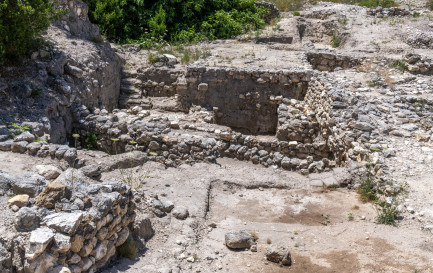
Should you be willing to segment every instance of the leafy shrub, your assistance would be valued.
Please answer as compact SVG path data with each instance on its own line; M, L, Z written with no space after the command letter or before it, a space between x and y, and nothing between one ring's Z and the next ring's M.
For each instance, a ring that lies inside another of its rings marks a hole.
M427 3L427 8L430 8L428 9L433 10L433 0L428 0Z
M404 73L404 72L408 70L408 66L406 62L403 60L397 60L392 63L392 67L393 67L399 70Z
M94 133L88 132L87 131L87 136L85 140L86 146L88 150L96 150L97 148L97 142L98 138L97 137Z
M293 14L295 16L300 16L300 12L298 11L294 11Z
M376 219L377 223L380 224L396 226L396 222L398 218L398 212L396 204L394 202L390 203L386 202L387 201L377 202L376 208L378 215Z
M367 167L366 173L364 178L357 190L358 194L360 194L360 197L361 201L366 202L373 202L377 201L378 198L377 193L378 195L376 184L374 180L375 176L371 169L371 165L369 164L365 167Z
M228 38L246 31L262 28L265 24L262 16L268 12L265 8L257 6L254 0L215 0L211 1L203 0L192 1L188 0L152 0L148 1L138 0L84 0L89 6L89 14L91 21L99 25L101 31L108 39L120 42L133 42L140 41L147 49L154 43L160 44L162 39L173 42L196 42L202 40L205 36L211 39Z
M4 56L8 59L17 59L23 56L30 48L35 46L37 43L36 37L49 26L51 20L62 14L61 11L56 11L53 6L52 1L48 0L34 0L30 1L8 0L3 0L0 4L0 56Z

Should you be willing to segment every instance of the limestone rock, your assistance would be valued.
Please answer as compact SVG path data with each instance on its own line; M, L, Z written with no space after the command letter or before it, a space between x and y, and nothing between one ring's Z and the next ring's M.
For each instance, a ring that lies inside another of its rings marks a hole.
M51 229L44 227L43 228L39 228L33 231L32 232L30 236L28 248L27 247L25 257L30 260L33 260L45 250L49 243L53 240L55 233Z
M228 248L235 249L239 249L250 248L254 243L255 245L255 241L252 235L244 231L229 231L229 232L225 234L225 243Z
M27 131L26 131L15 137L14 142L22 142L20 141L33 142L35 140L35 136L29 132Z
M12 185L12 189L15 194L27 194L31 197L34 197L42 191L48 182L47 182L45 178L39 175L32 173L25 173L21 175L17 175L15 183Z
M17 153L25 153L26 151L26 147L28 144L29 143L25 141L21 141L19 142L13 142L11 145L11 151Z
M70 199L71 197L71 191L69 187L68 187L64 184L57 182L53 182L55 183L48 184L42 193L37 196L36 200L36 204L41 207L44 207L49 209L53 209L55 206L56 202L60 202L63 198Z
M50 180L55 179L61 174L61 170L58 168L54 166L48 165L36 165L35 168L37 173L45 178Z
M14 176L10 175L7 173L0 170L0 195L4 194L10 189L12 185L16 183L16 179Z
M185 219L189 216L189 212L187 208L183 207L177 207L172 211L172 215L176 218L180 220L184 220Z
M39 227L40 222L40 218L37 212L34 208L23 207L16 213L14 221L15 227L18 231L31 231Z
M45 221L47 226L56 230L70 235L74 233L76 230L81 221L83 215L81 212L77 212L71 213L61 212L63 213L56 213L49 215L44 218L44 222Z
M8 200L8 205L11 206L15 205L20 208L26 206L28 206L27 205L29 201L29 195L25 194L23 195L18 195L13 197Z
M143 215L138 215L134 223L134 236L135 236L143 240L147 240L151 238L155 233L150 220L149 218Z
M70 249L71 245L71 237L60 233L56 233L54 237L54 250L60 252L60 253L64 253L68 251Z
M96 178L100 177L101 173L100 167L96 165L90 165L80 168L80 171L82 171L84 175L88 176L86 177Z
M291 256L289 251L288 248L281 246L273 244L267 246L266 253L266 259L272 262L284 264L282 265L291 265Z

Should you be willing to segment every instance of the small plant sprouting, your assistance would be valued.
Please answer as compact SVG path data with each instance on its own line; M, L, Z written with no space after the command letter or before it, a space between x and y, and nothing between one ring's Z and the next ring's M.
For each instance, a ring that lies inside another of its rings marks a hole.
M296 16L300 16L301 15L299 11L293 11L293 15Z
M10 122L10 128L8 130L15 135L18 135L22 133L30 130L30 127L26 125L21 124L12 122L11 124Z
M389 203L385 201L377 202L376 205L377 215L378 213L377 219L376 219L378 224L380 224L396 226L396 222L398 218L398 214L397 205L395 200L393 200L393 201Z
M340 38L337 33L338 32L334 31L333 32L331 43L331 46L334 48L338 48L341 44Z
M392 67L397 69L401 71L403 73L408 70L408 66L406 62L403 60L397 60L392 63Z
M364 202L376 202L378 199L377 193L378 194L375 182L374 183L375 175L372 170L372 165L367 163L366 168L366 172L365 177L358 188L357 191L360 196L360 200Z
M296 231L295 230L294 235L298 235L298 232Z
M354 217L352 213L349 213L348 215L348 219L349 221L353 221L354 219Z
M299 246L297 242L294 246L296 248L300 247Z

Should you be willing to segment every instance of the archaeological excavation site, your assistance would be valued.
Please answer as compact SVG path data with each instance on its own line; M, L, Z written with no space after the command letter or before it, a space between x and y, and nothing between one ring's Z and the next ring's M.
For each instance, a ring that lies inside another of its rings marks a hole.
M245 0L243 6L259 13L246 16L263 23L255 28L243 28L235 35L218 34L223 26L234 22L224 5L200 29L208 35L182 43L172 38L169 16L181 17L180 5L171 14L168 2L151 10L157 14L149 20L150 29L139 39L117 39L98 14L106 1L88 0L41 1L56 11L36 39L43 40L37 47L28 47L18 61L7 59L12 51L0 37L0 251L0 273L193 273L372 272L433 272L433 11L433 0L308 2L285 1L257 2ZM9 12L13 9L7 2L0 4L0 36L5 21L12 22ZM157 23L167 27L160 41L153 38ZM133 16L135 9L125 10L141 1L134 4L121 4L126 16ZM123 34L135 29L122 20ZM193 1L198 5L214 5L209 1Z

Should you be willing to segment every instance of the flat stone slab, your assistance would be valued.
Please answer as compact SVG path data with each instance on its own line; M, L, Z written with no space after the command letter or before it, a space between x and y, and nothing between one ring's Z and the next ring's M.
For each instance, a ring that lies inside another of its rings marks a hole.
M68 213L65 212L61 213L56 213L49 215L43 219L45 220L47 226L61 232L71 235L75 232L81 221L83 214L80 212L72 213Z

